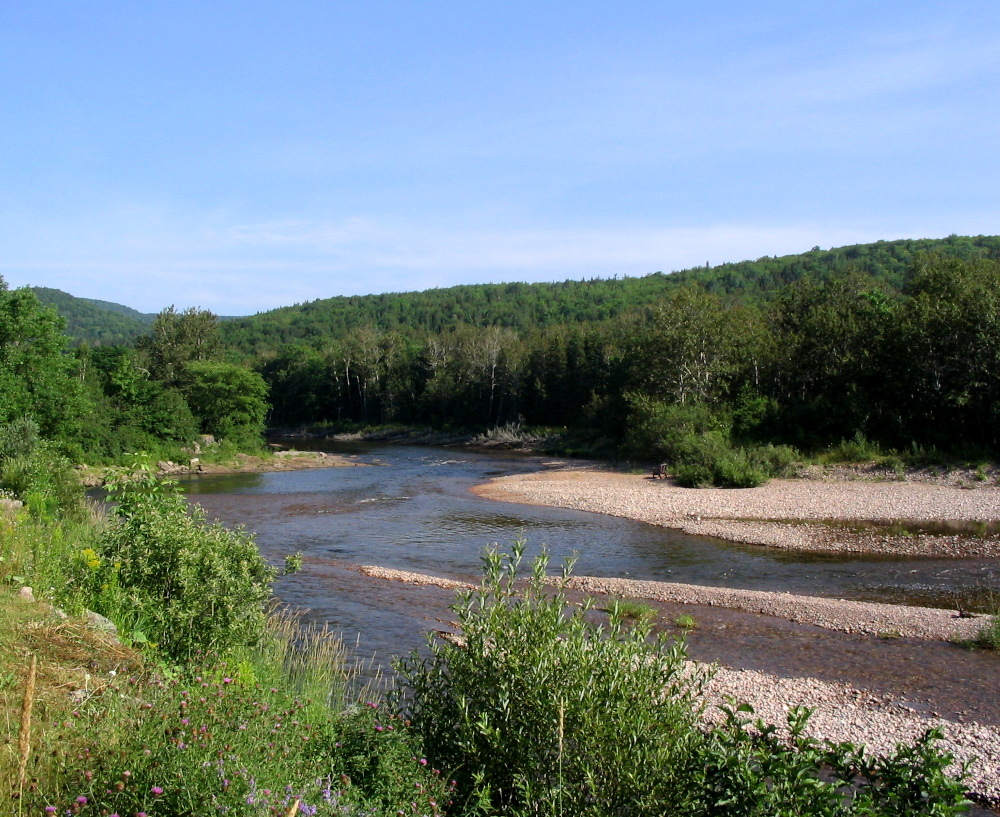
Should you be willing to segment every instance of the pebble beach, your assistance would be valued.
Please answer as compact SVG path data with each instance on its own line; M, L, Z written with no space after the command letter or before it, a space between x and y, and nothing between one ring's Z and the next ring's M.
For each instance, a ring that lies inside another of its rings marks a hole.
M1000 487L907 480L837 479L778 479L754 489L688 489L644 475L619 473L595 467L554 467L534 474L501 477L473 490L479 495L493 500L555 506L611 515L753 545L820 552L854 552L953 557L1000 557L1000 538L993 531L1000 518ZM790 707L803 704L815 710L807 731L817 737L861 743L874 752L885 753L901 742L911 743L931 727L943 729L944 747L955 755L956 764L968 763L968 789L978 802L1000 806L1000 726L952 721L914 710L890 695L877 694L858 687L810 678L788 678L763 672L719 667L706 693L711 704L723 703L728 695L751 704L762 720L781 726ZM572 579L574 589L595 594L721 606L852 633L937 640L970 639L982 624L981 617L965 618L952 611L727 588L578 576Z

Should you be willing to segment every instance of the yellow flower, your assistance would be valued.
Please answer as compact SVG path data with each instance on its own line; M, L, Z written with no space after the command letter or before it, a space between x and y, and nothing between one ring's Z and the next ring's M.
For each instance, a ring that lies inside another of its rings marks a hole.
M97 553L91 548L83 549L80 554L89 569L95 570L101 566L101 560Z

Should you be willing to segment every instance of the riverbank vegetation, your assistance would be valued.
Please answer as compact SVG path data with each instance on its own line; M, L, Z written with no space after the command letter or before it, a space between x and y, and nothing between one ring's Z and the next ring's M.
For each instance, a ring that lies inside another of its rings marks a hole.
M529 814L748 815L782 813L854 815L960 814L966 805L961 783L946 772L950 757L935 747L936 733L888 758L867 758L859 747L810 741L794 730L791 747L735 704L726 723L711 727L700 718L702 673L685 664L683 643L652 636L648 621L629 619L617 608L607 617L547 589L545 557L531 564L525 586L522 543L508 556L495 551L486 554L482 587L458 599L461 645L438 643L401 661L389 694L359 677L359 669L337 639L322 631L304 629L286 615L265 615L267 599L238 591L234 582L267 579L266 571L234 578L227 563L197 554L217 551L219 532L196 514L179 521L172 494L140 473L111 518L9 507L0 518L0 660L0 710L18 734L0 748L0 781L12 795L6 814L278 815L307 814L525 815ZM240 552L225 557L261 564L248 534L229 530L227 544ZM218 621L185 613L229 600L233 609ZM89 625L82 612L103 609L120 629L117 637L98 619ZM199 582L177 584L173 573L188 574L181 552L195 560ZM169 623L151 606L154 598L179 615L180 625ZM38 601L9 592L27 582L36 589ZM70 609L68 618L49 603Z
M394 694L364 688L350 659L328 634L305 632L267 612L273 574L248 533L210 524L166 483L133 466L113 484L118 506L107 516L85 503L74 465L119 462L141 449L154 460L200 457L209 437L228 451L259 446L266 420L283 426L317 422L392 423L470 429L541 427L561 429L592 449L669 462L687 484L751 485L788 466L798 449L825 450L846 441L923 456L986 457L1000 448L1000 267L997 238L951 239L940 242L902 242L615 282L487 287L315 306L223 324L202 309L165 309L133 346L68 346L61 319L27 290L0 290L0 693L6 722L21 726L0 751L0 775L14 814L535 814L958 814L963 809L962 785L944 773L949 759L934 746L935 734L885 760L804 738L795 712L790 746L734 705L725 724L709 728L699 717L699 677L684 665L684 644L652 637L649 622L580 608L541 590L542 560L519 585L520 554L488 556L482 589L462 598L457 608L465 646L439 645L402 661ZM119 635L100 635L83 621L89 611L111 620ZM29 585L37 602L11 594Z
M274 427L403 425L472 436L491 446L512 435L547 450L668 463L684 484L748 487L781 473L793 457L875 455L901 465L938 460L984 463L1000 451L1000 237L952 238L887 242L635 278L540 284L483 285L415 293L329 299L224 322L200 308L164 309L132 346L80 344L70 353L59 318L28 290L0 290L2 378L0 423L31 418L62 453L77 462L120 462L127 452L142 450L169 461L211 455L197 435L210 435L229 451L258 447L265 423ZM54 301L72 316L75 308L63 298Z

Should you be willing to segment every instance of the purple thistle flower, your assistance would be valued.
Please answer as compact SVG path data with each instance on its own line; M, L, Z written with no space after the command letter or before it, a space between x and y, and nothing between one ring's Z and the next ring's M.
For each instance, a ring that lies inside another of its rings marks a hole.
M162 795L163 791L162 787L156 786L151 787L151 793L156 797Z

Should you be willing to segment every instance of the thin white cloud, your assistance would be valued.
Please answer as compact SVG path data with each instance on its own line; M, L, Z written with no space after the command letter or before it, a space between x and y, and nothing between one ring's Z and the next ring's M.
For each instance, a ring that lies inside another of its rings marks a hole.
M172 303L181 306L197 305L224 314L245 314L318 298L385 291L399 291L490 281L545 281L644 274L804 251L815 245L827 247L901 236L876 226L864 228L809 224L788 225L720 224L705 227L531 230L426 230L415 227L379 225L361 218L362 229L351 232L352 221L329 224L292 221L262 225L240 225L194 247L180 247L170 256L111 252L102 259L49 258L45 263L0 265L0 271L14 285L28 283L55 286L79 296L115 300L151 313ZM944 235L951 229L931 233L909 232L912 237Z

